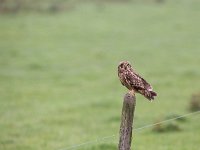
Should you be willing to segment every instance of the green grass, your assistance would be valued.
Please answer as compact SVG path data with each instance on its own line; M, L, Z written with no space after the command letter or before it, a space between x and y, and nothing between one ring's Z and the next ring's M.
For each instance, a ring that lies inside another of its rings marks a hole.
M9 150L58 150L76 144L115 134L116 137L96 143L86 145L78 148L88 150L116 149L117 145L123 95L128 91L121 86L116 73L116 68L120 60L129 60L140 74L152 84L159 97L151 104L141 96L137 94L137 104L135 118L135 128L154 123L158 118L173 114L186 114L191 94L200 91L200 72L199 68L200 60L200 36L199 32L200 20L200 2L196 0L190 1L169 1L163 4L145 3L106 4L101 7L88 3L80 5L76 9L69 12L52 14L26 13L0 15L0 132L0 149ZM161 133L153 133L150 128L134 133L133 148L139 150L170 150L174 149L178 150L199 149L200 131L199 116L188 117L187 123L180 124L183 130L179 132Z

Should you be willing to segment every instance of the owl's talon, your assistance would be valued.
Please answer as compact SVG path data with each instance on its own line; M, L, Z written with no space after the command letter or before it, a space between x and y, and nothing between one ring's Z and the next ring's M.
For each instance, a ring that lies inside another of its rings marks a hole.
M135 96L135 91L134 90L130 90L128 93L131 95Z

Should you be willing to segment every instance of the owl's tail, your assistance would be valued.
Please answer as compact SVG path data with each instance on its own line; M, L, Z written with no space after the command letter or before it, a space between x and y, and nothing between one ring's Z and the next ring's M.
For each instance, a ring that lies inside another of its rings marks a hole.
M152 100L154 100L154 97L157 96L157 93L153 91L145 90L144 91L144 95L147 99L151 101Z

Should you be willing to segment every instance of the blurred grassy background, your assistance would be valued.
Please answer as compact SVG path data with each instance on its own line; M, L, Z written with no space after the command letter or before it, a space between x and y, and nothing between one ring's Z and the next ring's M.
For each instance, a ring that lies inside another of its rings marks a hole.
M29 5L16 11L2 11L0 18L0 136L0 149L11 150L58 150L76 144L115 134L118 136L108 140L83 146L78 149L97 150L113 150L117 147L122 101L122 97L128 91L119 83L117 75L117 66L120 60L129 60L140 74L152 84L158 96L153 103L149 103L144 97L137 95L137 104L135 122L135 128L154 123L158 118L172 114L185 114L189 103L189 99L192 94L200 91L200 72L199 68L200 62L200 0L186 0L144 1L117 2L87 1L61 1L73 5L72 9L64 9L60 11L47 11L46 5L53 5L51 1L45 1L26 1ZM200 125L197 120L199 116L189 117L187 122L180 124L182 131L158 134L153 132L148 128L134 134L134 149L141 150L150 149L169 150L174 149L178 150L199 149L200 133ZM34 4L45 8L41 11L30 8ZM8 6L7 2L3 7Z

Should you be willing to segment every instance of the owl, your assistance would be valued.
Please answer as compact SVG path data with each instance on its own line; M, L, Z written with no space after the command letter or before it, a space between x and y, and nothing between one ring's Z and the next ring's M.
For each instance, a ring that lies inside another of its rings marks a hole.
M121 61L118 67L118 76L123 86L127 87L129 89L129 93L133 95L136 93L139 93L145 97L149 100L154 100L154 97L157 96L157 93L153 91L153 89L151 85L144 79L138 74L137 74L128 61Z

